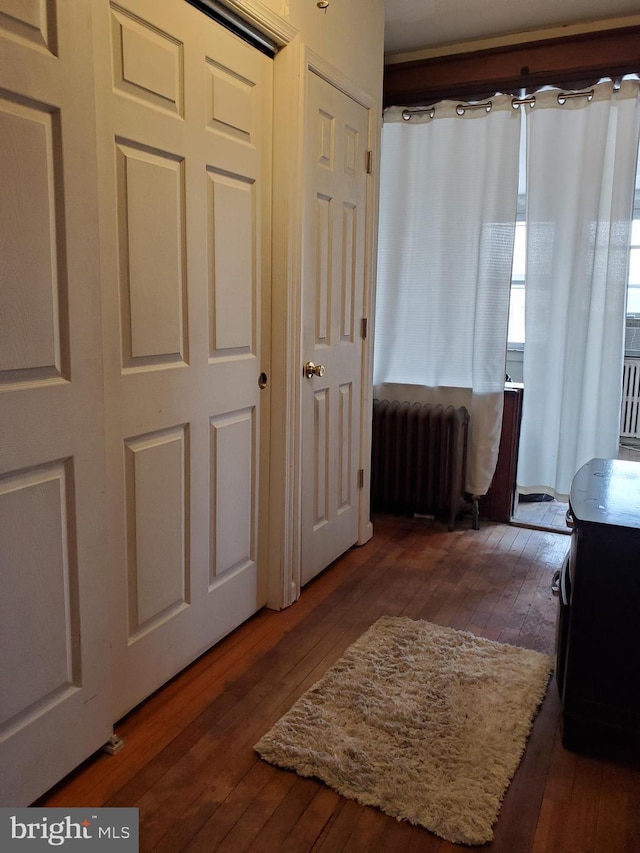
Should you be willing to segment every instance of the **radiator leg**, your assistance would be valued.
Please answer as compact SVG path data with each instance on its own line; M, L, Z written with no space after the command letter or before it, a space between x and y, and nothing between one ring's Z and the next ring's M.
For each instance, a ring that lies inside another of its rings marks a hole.
M477 497L472 497L472 526L474 530L479 530L479 501Z

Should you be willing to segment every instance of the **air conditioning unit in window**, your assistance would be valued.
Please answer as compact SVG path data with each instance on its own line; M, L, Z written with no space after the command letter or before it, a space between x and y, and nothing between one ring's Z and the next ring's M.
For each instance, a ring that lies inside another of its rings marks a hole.
M630 358L640 358L640 315L628 315L626 319L625 340L625 357Z

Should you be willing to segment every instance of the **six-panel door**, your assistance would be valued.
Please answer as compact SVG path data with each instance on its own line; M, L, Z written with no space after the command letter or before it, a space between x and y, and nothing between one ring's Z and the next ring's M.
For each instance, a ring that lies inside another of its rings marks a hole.
M358 540L360 441L360 416L363 356L361 321L363 316L365 239L366 171L368 109L310 70L308 74L305 175L306 181L305 207L302 352L305 360L324 367L323 376L302 377L303 449L301 583L307 582Z
M259 373L269 371L265 319L269 321L272 61L181 0L159 4L150 0L131 0L110 6L97 21L96 33L105 53L98 82L105 302L107 457L109 476L109 554L117 605L114 646L114 718L119 717L266 603L266 591L260 536L261 465L265 458L268 390L259 390Z
M0 805L27 805L106 741L112 732L110 703L106 683L108 659L104 502L105 482L102 358L95 126L89 1L0 0L0 351Z

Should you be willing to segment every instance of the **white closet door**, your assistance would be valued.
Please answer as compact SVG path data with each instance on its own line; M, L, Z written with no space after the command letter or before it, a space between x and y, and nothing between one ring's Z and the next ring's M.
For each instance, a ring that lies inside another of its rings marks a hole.
M119 717L261 607L266 601L260 503L266 484L266 439L268 390L259 390L259 374L269 372L266 324L269 320L272 61L182 0L125 0L103 7L94 39L99 55L99 128L104 232L102 236L106 350L107 454L109 477L109 557L117 609L114 631L114 719Z
M105 487L100 290L99 280L94 105L89 0L0 0L0 353L0 721L0 806L28 805L105 742L111 734L110 704L105 685L108 650L105 621L104 491Z

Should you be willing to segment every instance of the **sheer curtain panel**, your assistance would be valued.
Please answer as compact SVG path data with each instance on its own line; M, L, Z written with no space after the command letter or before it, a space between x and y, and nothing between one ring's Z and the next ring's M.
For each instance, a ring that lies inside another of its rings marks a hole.
M520 114L512 108L510 96L492 96L490 106L462 110L456 102L440 102L430 111L407 111L411 118L405 121L401 107L386 110L383 129L374 372L375 395L390 399L465 404L471 414L466 490L477 497L487 492L495 469L501 428L510 284L517 204Z
M549 493L566 500L573 475L591 457L616 458L618 448L628 259L639 123L638 80L625 80L617 93L610 81L593 86L592 94L566 98L557 89L538 92L534 109L527 116L527 243L523 413L517 486L521 493Z

